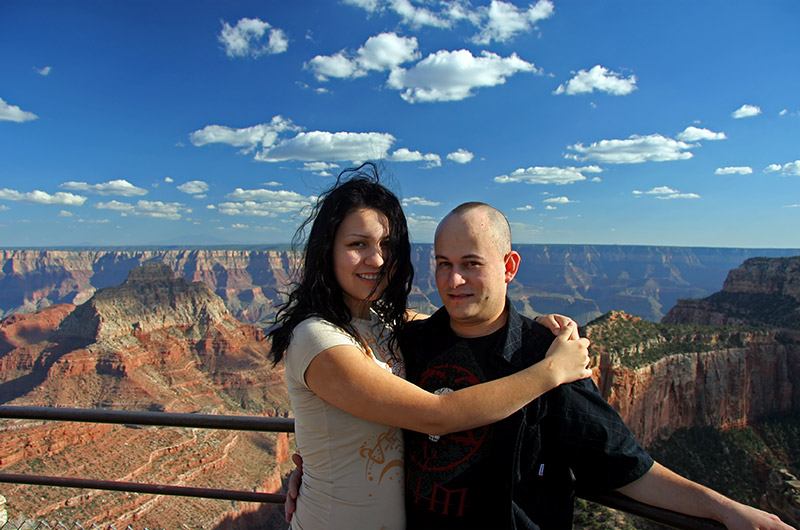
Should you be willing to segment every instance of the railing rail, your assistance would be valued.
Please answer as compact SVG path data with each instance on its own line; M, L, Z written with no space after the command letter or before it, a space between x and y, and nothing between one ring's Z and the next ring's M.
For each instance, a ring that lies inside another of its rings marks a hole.
M294 420L290 418L281 418L204 414L186 414L157 412L15 406L0 406L0 419L17 419L161 426L231 430L285 432L290 433L294 431ZM169 495L280 504L284 503L285 495L254 492L127 482L35 475L25 475L0 473L0 483L10 483L120 491L161 495ZM690 516L640 503L617 492L581 494L584 499L639 516L681 530L718 530L726 528L715 521Z

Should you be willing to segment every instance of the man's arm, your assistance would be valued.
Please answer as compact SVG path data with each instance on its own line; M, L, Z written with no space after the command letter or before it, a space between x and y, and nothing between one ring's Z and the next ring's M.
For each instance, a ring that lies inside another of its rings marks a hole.
M618 491L640 502L693 516L716 520L724 525L730 530L792 530L794 528L782 522L777 516L732 500L711 489L684 478L656 462L649 471L635 481L618 489Z

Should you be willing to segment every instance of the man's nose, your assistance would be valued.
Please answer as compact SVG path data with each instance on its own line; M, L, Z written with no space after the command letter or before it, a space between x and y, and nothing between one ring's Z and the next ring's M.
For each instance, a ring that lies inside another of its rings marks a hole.
M450 272L448 276L448 282L450 287L453 288L458 287L466 283L464 276L457 270L453 268Z

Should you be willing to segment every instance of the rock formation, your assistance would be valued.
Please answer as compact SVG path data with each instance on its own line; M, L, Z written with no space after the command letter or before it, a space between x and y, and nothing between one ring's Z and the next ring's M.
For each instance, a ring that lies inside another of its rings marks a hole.
M524 262L510 293L520 309L530 315L554 312L570 315L583 324L615 308L656 322L681 297L703 297L717 290L728 271L752 256L787 256L800 254L797 250L712 249L668 247L561 245L517 245ZM268 326L297 261L294 254L278 247L246 249L177 249L171 248L100 250L0 250L0 316L33 311L59 303L81 304L90 298L96 290L121 284L131 269L147 261L158 261L166 264L180 277L205 283L224 303L233 316L242 322ZM422 312L430 312L440 304L433 277L432 245L418 244L411 248L416 274L411 300Z
M57 304L35 313L15 315L0 322L0 404L254 415L288 415L290 411L282 370L273 368L267 357L269 346L261 329L234 320L224 304L204 283L174 277L173 269L162 263L150 262L133 269L122 285L98 290L83 305ZM0 428L0 470L11 473L44 474L246 490L275 491L280 487L291 447L286 434L93 424L7 421ZM9 514L79 522L84 525L110 523L143 527L212 527L225 517L253 511L260 505L171 497L11 485L3 487Z

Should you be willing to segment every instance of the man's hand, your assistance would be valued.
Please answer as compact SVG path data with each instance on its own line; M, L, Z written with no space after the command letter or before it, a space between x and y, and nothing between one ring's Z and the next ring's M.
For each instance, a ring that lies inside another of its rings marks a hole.
M290 523L294 512L296 511L296 500L299 494L299 489L302 482L303 468L303 461L302 456L296 453L292 455L292 459L296 466L296 468L291 474L288 481L286 498L284 506L285 512L285 519L287 523Z
M575 328L577 333L577 324L569 317L558 314L550 314L548 315L540 315L534 318L534 321L546 327L552 331L554 335L559 335L563 329L567 327L570 323L575 324Z
M548 362L550 369L555 376L557 385L563 384L590 377L592 372L588 367L590 360L588 352L590 341L579 336L576 323L571 321L564 326L547 351L544 362Z

